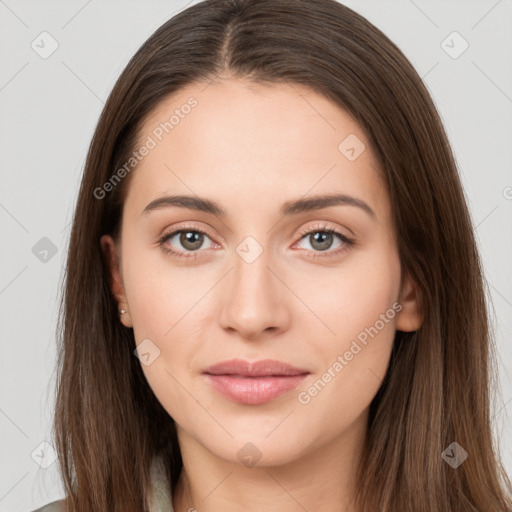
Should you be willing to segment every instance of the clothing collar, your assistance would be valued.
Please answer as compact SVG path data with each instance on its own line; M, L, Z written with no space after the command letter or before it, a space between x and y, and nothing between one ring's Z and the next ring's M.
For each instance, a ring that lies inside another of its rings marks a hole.
M150 510L152 512L174 512L170 488L170 483L165 472L165 466L162 457L159 455L153 459L151 469L151 478L153 485Z

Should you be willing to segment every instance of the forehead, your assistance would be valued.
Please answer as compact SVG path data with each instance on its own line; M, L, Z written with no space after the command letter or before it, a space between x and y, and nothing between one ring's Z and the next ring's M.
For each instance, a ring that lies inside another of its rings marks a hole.
M383 183L377 171L378 166L365 133L347 112L315 91L297 84L282 83L265 85L237 79L225 79L211 83L193 83L166 98L147 116L140 129L137 149L145 145L151 148L136 167L127 200L141 210L150 201L163 194L174 192L193 194L231 201L234 195L263 204L306 195L336 191L356 194L373 203L382 202Z

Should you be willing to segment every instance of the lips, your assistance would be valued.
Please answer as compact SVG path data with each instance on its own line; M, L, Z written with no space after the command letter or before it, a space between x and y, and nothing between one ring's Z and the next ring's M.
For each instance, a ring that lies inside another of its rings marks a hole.
M302 381L310 372L304 369L300 369L286 363L274 360L264 360L251 363L245 360L235 359L236 360L225 361L212 366L203 372L209 384L218 392L235 402L248 405L256 405L268 402L298 387Z

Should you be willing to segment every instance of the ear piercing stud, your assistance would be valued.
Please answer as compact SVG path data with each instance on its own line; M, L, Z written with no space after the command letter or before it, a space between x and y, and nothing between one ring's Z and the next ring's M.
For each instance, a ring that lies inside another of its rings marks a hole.
M120 310L119 311L120 316L121 315L127 312L125 311L127 310L122 309Z

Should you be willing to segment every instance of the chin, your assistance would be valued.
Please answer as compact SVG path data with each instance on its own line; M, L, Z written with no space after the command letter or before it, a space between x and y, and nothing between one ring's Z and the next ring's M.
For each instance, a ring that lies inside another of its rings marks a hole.
M268 437L265 434L253 435L246 433L239 436L234 432L232 432L234 438L227 439L225 435L220 439L210 437L204 440L203 446L210 451L213 455L230 463L248 468L259 467L272 467L285 465L294 461L300 456L299 445L300 447L300 439L303 439L303 434L295 430L297 436L291 435L287 432L283 431L281 437L275 432Z

